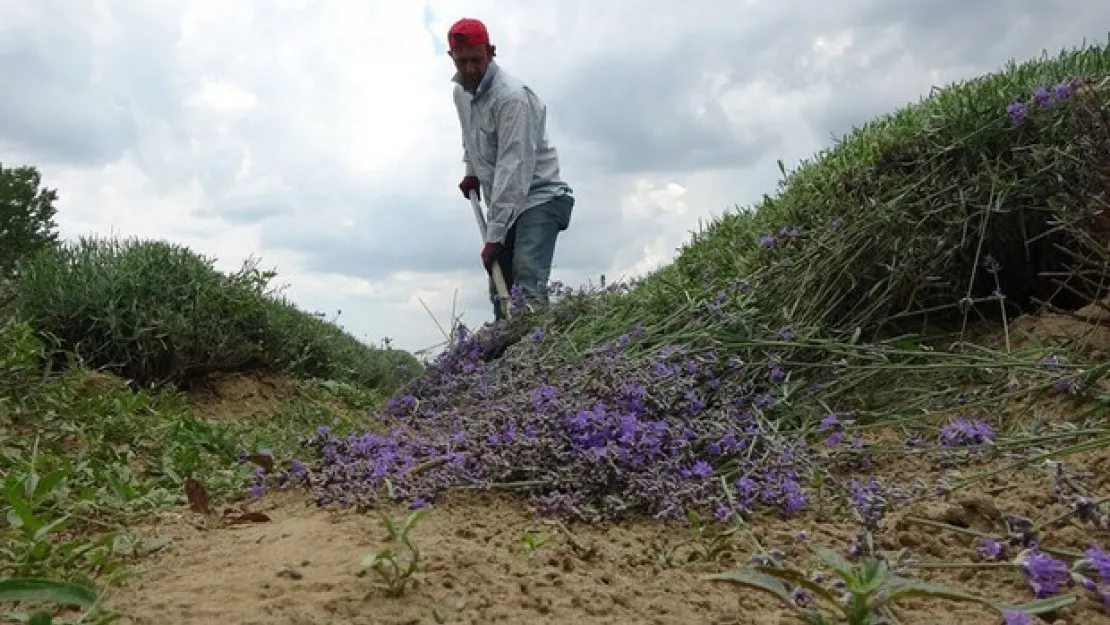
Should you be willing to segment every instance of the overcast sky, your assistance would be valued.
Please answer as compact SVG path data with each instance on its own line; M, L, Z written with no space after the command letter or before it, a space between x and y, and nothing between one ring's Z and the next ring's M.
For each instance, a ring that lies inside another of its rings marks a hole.
M447 325L455 299L463 321L474 326L491 318L473 213L456 186L462 174L459 132L451 97L453 68L442 43L449 24L465 15L486 21L503 67L530 84L549 105L549 131L578 200L571 226L558 243L553 278L572 284L639 273L668 261L700 221L774 191L777 157L792 165L858 124L926 94L932 87L1000 68L1010 60L1106 40L1110 9L1106 0L994 0L975 3L946 0L741 1L565 0L384 1L380 0L0 0L0 161L6 165L35 164L60 194L58 223L65 237L93 234L166 238L218 258L220 267L234 270L248 255L260 256L301 306L335 315L350 331L372 343L388 335L403 349L421 349L443 340L421 300Z

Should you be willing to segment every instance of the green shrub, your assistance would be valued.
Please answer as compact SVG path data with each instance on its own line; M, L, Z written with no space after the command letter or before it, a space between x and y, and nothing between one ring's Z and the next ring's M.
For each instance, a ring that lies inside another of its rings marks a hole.
M325 321L305 313L269 291L268 285L273 276L248 262L238 271L227 275L214 268L212 261L184 247L163 241L82 239L42 252L29 261L15 288L18 313L60 352L73 352L88 366L104 368L140 384L171 382L183 384L213 372L280 371L311 377L333 377L374 385L395 385L405 372L391 368L398 356L366 346Z
M263 343L272 360L284 363L283 367L309 377L350 382L366 387L391 392L421 371L421 365L414 355L401 350L371 348L334 324L314 315L303 312L283 297L274 297L267 300L270 331Z
M1110 178L1110 44L1063 52L1056 57L1010 65L1002 71L938 89L929 97L855 129L838 143L786 173L776 193L750 207L715 218L682 246L674 263L655 271L627 293L614 292L591 300L590 311L545 319L548 329L567 328L559 343L579 350L642 325L651 343L695 341L704 344L734 341L789 325L800 334L873 338L899 333L954 328L953 323L1021 314L1046 303L1071 310L1105 294L1110 286L1110 215L1104 197ZM740 290L755 295L749 310L722 323L712 312L716 299L735 301ZM1026 118L1019 123L1009 116L1009 107L1019 101L1026 106ZM1042 109L1033 97L1039 88L1047 91L1050 106ZM1060 84L1063 98L1052 94Z
M16 270L19 262L42 249L55 245L57 240L54 202L57 198L56 190L41 188L41 175L35 168L28 166L6 168L0 162L0 279L9 278Z
M10 397L18 395L41 379L39 368L45 348L35 335L33 328L27 323L8 318L0 321L0 404Z
M1110 45L1063 52L1055 58L1010 65L1006 70L943 88L928 98L859 127L839 143L786 176L776 197L765 197L756 210L722 217L681 251L675 272L690 283L710 275L749 278L751 289L758 289L765 314L779 322L875 333L903 322L960 318L971 307L985 316L1000 310L996 301L982 306L999 288L1011 315L1050 300L1064 307L1076 307L1105 292L1105 286L1074 277L1065 287L1053 272L1077 272L1081 265L1102 265L1099 241L1110 240L1110 216L1103 211L1102 196L1110 181L1110 98L1105 83L1086 83L1088 77L1104 77L1110 70ZM1027 105L1028 118L1018 123L1008 115L1008 107L1019 100ZM1046 110L1033 101L1038 88L1049 96ZM776 243L764 247L762 237L776 237Z

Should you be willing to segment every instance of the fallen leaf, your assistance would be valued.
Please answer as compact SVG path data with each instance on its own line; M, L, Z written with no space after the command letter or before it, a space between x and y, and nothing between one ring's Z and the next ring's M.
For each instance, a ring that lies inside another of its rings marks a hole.
M212 514L209 504L208 495L203 485L198 481L191 477L187 477L185 481L185 490L190 509L194 512L200 514Z
M146 541L142 546L142 552L145 556L161 550L173 542L172 537L158 537Z
M274 462L271 455L254 453L246 456L245 460L249 461L263 468L265 473L272 473L274 468Z
M276 576L294 580L298 580L303 579L303 574L295 569L288 567L278 572Z
M262 512L254 511L252 512L247 512L237 515L228 517L227 521L234 524L241 523L262 523L271 521L269 516Z

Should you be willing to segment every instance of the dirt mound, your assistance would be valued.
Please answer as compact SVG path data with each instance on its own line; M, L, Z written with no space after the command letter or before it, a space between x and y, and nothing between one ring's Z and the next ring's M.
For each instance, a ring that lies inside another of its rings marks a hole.
M222 374L213 374L189 390L189 400L194 413L200 418L244 421L264 419L273 413L283 402L296 393L296 383L286 376L275 374Z
M1010 327L1012 346L1019 349L1051 346L1070 349L1088 356L1092 362L1110 358L1110 300L1101 304L1090 304L1072 314L1053 314L1027 315L1017 318ZM994 337L996 342L1002 337Z

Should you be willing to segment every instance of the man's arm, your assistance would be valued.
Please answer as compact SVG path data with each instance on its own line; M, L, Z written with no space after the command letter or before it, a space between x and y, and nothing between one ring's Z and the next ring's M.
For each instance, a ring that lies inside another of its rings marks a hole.
M523 206L528 194L534 172L537 147L531 110L526 95L521 94L498 104L496 112L498 140L498 151L495 170L491 186L486 242L502 243L509 228L511 219Z

